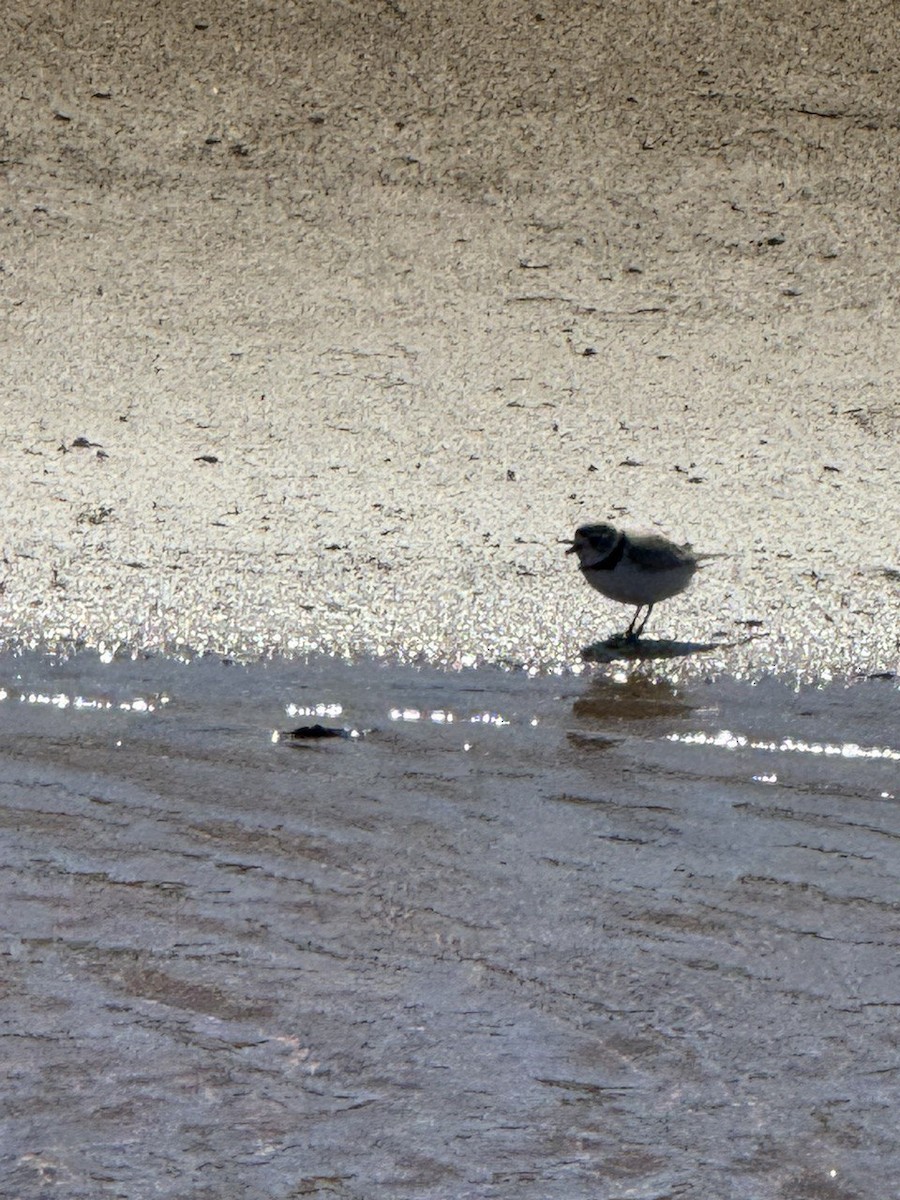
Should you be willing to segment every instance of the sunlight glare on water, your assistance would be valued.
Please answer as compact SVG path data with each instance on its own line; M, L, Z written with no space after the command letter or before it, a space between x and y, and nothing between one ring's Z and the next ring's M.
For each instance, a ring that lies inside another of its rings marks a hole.
M293 717L322 717L335 718L343 714L343 705L339 703L331 703L319 702L314 704L304 705L298 705L294 703L288 703L285 707L286 715Z
M729 750L749 749L780 753L793 753L832 756L847 758L882 759L900 762L900 751L887 747L865 747L853 742L839 744L808 742L787 737L778 742L752 739L742 735L735 734L728 730L722 730L715 733L706 733L702 731L683 733L674 732L666 735L666 740L689 745L712 746Z
M436 724L451 724L460 719L453 711L443 709L427 710L411 707L392 707L388 714L391 721L412 723L422 721L430 721ZM501 728L512 724L511 720L499 713L491 712L480 712L463 719L472 724L486 725ZM528 723L535 726L539 720L533 716Z
M13 694L6 688L0 688L0 701L17 698L20 703L41 706L50 706L63 710L71 707L78 710L93 711L106 711L114 709L139 713L152 713L169 703L169 696L165 694L158 694L147 697L137 696L130 700L114 701L107 697L57 692L52 693L32 691Z

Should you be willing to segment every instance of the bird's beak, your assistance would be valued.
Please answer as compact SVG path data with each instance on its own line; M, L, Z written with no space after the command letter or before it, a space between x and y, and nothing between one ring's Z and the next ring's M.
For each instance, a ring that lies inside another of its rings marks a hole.
M567 545L567 548L565 552L567 555L572 553L576 551L576 546L574 542L570 542L566 541L561 543Z

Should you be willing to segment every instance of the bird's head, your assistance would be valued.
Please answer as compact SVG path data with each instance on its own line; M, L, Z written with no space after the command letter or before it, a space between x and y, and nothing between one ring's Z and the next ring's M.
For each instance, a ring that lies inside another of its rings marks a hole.
M614 526L604 523L580 525L575 532L574 538L568 545L567 553L577 553L582 564L586 561L593 562L601 560L612 551L619 537L619 533Z

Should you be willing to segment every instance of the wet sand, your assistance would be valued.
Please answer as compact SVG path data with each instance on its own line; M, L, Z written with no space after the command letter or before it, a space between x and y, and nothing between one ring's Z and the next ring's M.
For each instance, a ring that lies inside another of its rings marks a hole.
M491 670L451 673L376 664L125 661L30 656L0 661L4 843L4 1194L19 1196L250 1196L606 1198L667 1196L845 1200L893 1195L900 1165L896 1136L897 860L898 696L887 680L844 691L740 685L680 689L636 677L537 678ZM357 740L274 742L271 733L314 723L369 732Z

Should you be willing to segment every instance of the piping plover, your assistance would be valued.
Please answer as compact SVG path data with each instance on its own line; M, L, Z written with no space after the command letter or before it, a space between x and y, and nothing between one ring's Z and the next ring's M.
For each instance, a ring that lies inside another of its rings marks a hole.
M573 540L566 552L578 554L581 571L587 581L605 596L618 602L636 606L635 614L624 636L627 641L638 641L655 604L685 590L702 560L716 556L693 553L690 544L678 545L658 535L632 535L603 523L578 526ZM635 629L641 612L646 607L647 611L639 626Z

